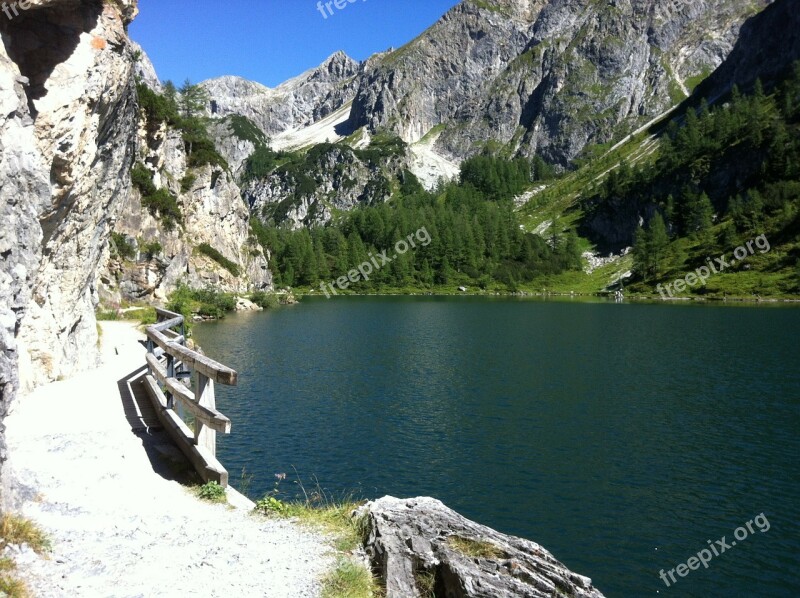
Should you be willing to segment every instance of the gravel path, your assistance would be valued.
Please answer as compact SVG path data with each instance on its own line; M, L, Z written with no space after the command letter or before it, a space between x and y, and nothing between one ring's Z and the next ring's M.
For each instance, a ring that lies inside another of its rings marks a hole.
M42 525L54 542L50 558L41 558L26 550L12 552L36 597L134 597L142 596L187 597L309 597L319 595L319 580L334 560L325 538L289 522L263 519L250 514L247 500L233 495L232 502L244 502L243 509L201 502L185 487L160 475L146 453L143 440L133 433L124 413L117 383L142 365L145 351L137 341L139 333L129 323L103 323L103 366L67 381L50 384L21 399L6 422L11 472L23 498L22 513Z

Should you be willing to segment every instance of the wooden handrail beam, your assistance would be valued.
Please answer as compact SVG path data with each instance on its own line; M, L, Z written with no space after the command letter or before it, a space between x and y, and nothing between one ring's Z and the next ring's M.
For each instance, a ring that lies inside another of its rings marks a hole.
M232 426L231 420L219 412L199 404L194 395L179 379L167 377L166 367L153 355L148 354L146 358L154 379L164 387L176 399L200 422L212 429L225 434L229 434Z
M214 385L218 383L234 386L238 381L238 372L199 353L185 347L184 316L156 307L158 323L146 327L148 353L146 359L150 374L145 376L143 382L157 408L158 416L170 434L207 482L213 479L226 487L228 480L228 473L216 458L216 432L230 433L232 425L230 420L216 409ZM196 429L193 434L173 408L175 398L195 417ZM188 376L187 368L197 373L197 387L194 393L175 376ZM181 369L175 369L178 363ZM180 326L180 331L173 330Z
M231 386L236 386L238 382L238 373L234 370L207 357L180 345L170 343L165 349L170 355L183 362L185 366L198 372L219 383Z
M232 426L230 419L215 410L204 406L197 403L193 393L176 378L167 378L165 384L167 390L171 393L174 398L179 400L188 411L194 416L197 421L214 430L225 434L229 434Z

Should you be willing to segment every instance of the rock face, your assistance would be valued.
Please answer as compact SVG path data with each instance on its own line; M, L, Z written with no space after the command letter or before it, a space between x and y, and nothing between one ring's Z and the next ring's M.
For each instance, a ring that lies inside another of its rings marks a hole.
M400 499L385 497L361 507L357 514L367 517L370 531L365 546L372 565L386 583L387 598L422 598L430 595L449 598L549 598L562 597L585 598L603 598L602 594L593 587L590 579L572 572L542 547L530 541L505 535L469 520L432 498Z
M271 289L272 277L268 267L268 256L250 235L250 213L233 173L221 167L208 165L198 168L189 168L184 144L180 132L164 126L152 137L147 134L142 120L136 142L138 162L150 168L156 188L166 189L177 199L183 219L182 225L169 228L142 206L142 195L137 188L130 193L114 226L114 232L125 238L125 242L134 249L134 257L125 259L117 253L111 253L100 281L102 298L109 303L118 303L125 300L163 302L181 283L193 288L212 287L219 291L237 293ZM204 244L210 246L239 269L234 273L198 249Z
M125 26L136 13L136 1L124 0L115 3L73 0L34 0L12 20L0 19L3 43L0 47L0 149L2 156L0 163L0 209L4 224L0 237L0 388L3 415L16 392L95 364L97 335L93 310L97 299L95 279L99 265L103 260L113 220L130 183L127 174L132 160L135 107L131 52Z
M526 155L537 154L564 165L589 144L604 143L661 113L684 96L692 82L715 69L731 51L743 19L757 10L750 0L684 2L680 0L626 0L561 2L540 0L463 1L420 37L404 47L374 62L371 69L363 73L350 117L350 127L388 128L413 143L439 124L447 127L435 146L441 153L462 158L478 151L487 140L494 140Z
M427 31L402 48L375 55L359 65L340 52L318 67L273 89L235 77L224 77L203 83L211 95L210 114L217 116L239 114L249 118L273 139L274 148L295 147L290 140L304 139L303 148L327 140L336 141L357 133L363 139L390 132L411 145L410 169L430 189L441 178L455 177L460 161L483 150L488 144L510 155L538 156L565 167L588 146L607 143L633 131L677 104L730 54L744 20L770 4L771 0L729 0L725 2L672 0L579 0L568 2L553 0L463 0ZM307 219L308 200L296 201L295 221ZM333 126L325 126L325 116L337 118Z
M790 68L793 61L800 60L800 11L793 0L777 0L774 4L747 20L743 25L738 39L733 50L719 69L712 74L702 85L699 91L704 95L713 98L727 93L734 84L745 90L759 77L766 85L783 74Z
M327 223L332 217L333 210L349 210L359 205L367 205L385 202L391 195L391 179L397 175L407 163L404 149L381 156L355 150L346 145L318 145L307 153L301 169L277 169L265 178L251 181L243 187L244 196L254 215L263 221L279 224L289 223L294 229Z
M209 113L213 116L223 117L234 113L249 118L268 135L272 136L293 129L303 128L331 114L353 98L357 85L355 77L359 69L359 64L342 52L337 52L320 65L288 81L273 89L238 77L229 76L206 81L201 84L210 96Z

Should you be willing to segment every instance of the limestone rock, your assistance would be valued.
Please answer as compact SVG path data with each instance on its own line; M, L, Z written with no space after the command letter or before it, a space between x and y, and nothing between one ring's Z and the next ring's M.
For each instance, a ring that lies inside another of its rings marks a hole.
M120 200L127 194L129 182L122 174L129 170L132 157L135 105L130 49L124 26L135 10L135 3L40 2L2 27L13 30L3 50L19 75L29 82L24 87L28 109L34 124L35 143L25 148L39 154L42 178L49 182L48 194L35 203L41 242L29 250L42 257L32 278L33 300L27 304L18 335L21 382L24 388L87 368L96 362L94 308L97 299L94 281L98 265L103 261L106 244Z
M433 595L451 598L602 598L600 591L593 587L590 579L569 570L544 548L531 541L505 535L465 518L433 498L400 499L385 497L359 508L355 516L367 516L370 531L365 547L373 567L386 583L387 598L422 598L421 585L433 590Z
M130 169L135 108L130 49L125 27L137 10L135 0L121 0L114 3L74 0L34 0L12 20L0 19L0 31L5 42L0 47L0 212L3 223L0 240L0 419L17 392L95 364L97 335L94 316L96 297L94 281L98 266L104 259L107 237L122 198L127 194L126 178L120 175ZM5 460L4 449L0 445L0 464ZM2 502L10 500L4 488Z
M342 52L337 52L320 65L272 89L260 84L237 77L228 76L206 81L201 84L210 95L209 112L211 116L222 117L232 114L239 114L248 118L270 136L289 130L307 126L327 116L340 108L354 97L357 85L356 76L359 64Z
M628 0L557 2L542 0L496 0L491 3L464 0L416 40L370 64L363 72L350 117L350 128L390 129L409 142L415 142L439 124L447 128L435 144L441 155L462 158L478 152L489 139L527 155L538 153L553 162L565 164L589 144L603 143L655 117L680 99L692 80L714 70L731 51L740 26L753 9L751 0L734 0L724 3L703 0L687 3L680 0Z
M127 299L163 302L181 283L195 288L212 287L219 291L237 293L271 289L272 276L268 266L269 258L250 235L250 213L237 183L235 172L255 146L251 143L238 145L228 123L221 121L212 124L211 131L224 157L235 158L231 172L220 166L190 168L181 132L164 125L156 132L148 132L140 115L137 133L134 137L136 160L151 170L154 186L168 190L176 198L183 218L182 224L171 230L142 205L142 198L138 189L132 189L114 226L114 232L136 241L137 246L156 249L156 251L137 251L132 260L110 255L100 279L99 290L103 300L113 304ZM202 243L209 245L239 268L238 275L197 250ZM139 65L150 64L143 51L139 59ZM159 80L153 71L150 79Z
M388 156L383 159L369 160L346 145L337 144L329 146L318 146L306 154L306 162L302 178L293 173L278 169L266 178L252 181L243 186L243 195L253 214L266 222L288 223L295 229L328 222L332 216L332 209L349 210L359 205L368 205L383 202L391 196L391 186L386 176L396 176L407 164L407 155ZM308 181L313 181L312 188L308 187Z
M236 297L236 312L246 312L263 311L263 308L257 305L248 299L243 297Z

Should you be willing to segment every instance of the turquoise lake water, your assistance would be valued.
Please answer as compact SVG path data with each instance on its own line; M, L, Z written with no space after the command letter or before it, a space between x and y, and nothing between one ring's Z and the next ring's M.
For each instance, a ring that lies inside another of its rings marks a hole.
M431 495L480 523L538 542L576 572L589 576L608 597L670 596L707 597L797 597L800 587L800 309L786 307L653 304L424 297L355 297L329 300L312 299L267 313L240 315L195 327L194 335L208 355L240 371L238 388L218 387L218 408L233 420L233 434L219 439L218 454L236 486L242 468L254 476L249 492L252 498L272 489L275 473L289 473L283 489L292 492L295 467L308 487L314 478L334 496L354 491L362 497ZM771 527L765 532L756 531L668 588L658 576L708 547L707 540L733 539L735 529L763 513Z

